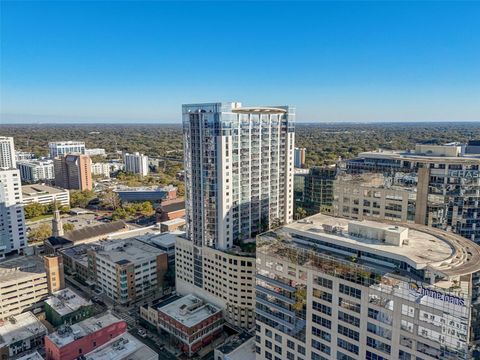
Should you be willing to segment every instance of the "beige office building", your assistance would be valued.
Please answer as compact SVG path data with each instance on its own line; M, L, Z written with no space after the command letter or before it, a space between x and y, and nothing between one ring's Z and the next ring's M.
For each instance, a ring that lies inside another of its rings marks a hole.
M202 260L204 266L203 277L203 288L195 287L194 282L194 271L192 267L194 246L191 241L179 236L175 244L176 278L176 288L178 293L192 293L224 309L224 317L230 323L243 328L253 328L255 321L254 305L255 301L254 293L255 283L255 252L249 253L239 253L223 251L208 247L203 247Z
M367 173L368 174L351 175L347 174L339 176L334 183L334 190L333 213L337 216L358 220L371 219L383 219L393 221L414 222L415 216L416 191L415 187L403 186L397 185L392 177L387 177L381 174Z

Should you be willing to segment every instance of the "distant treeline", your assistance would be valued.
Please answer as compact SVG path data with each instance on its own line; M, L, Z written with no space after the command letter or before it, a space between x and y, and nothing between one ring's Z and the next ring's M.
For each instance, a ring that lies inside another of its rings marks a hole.
M306 163L307 167L335 162L339 157L346 158L354 157L360 152L379 148L390 149L412 149L417 142L440 144L448 142L464 142L474 139L480 139L480 123L454 122L450 123L396 123L374 124L324 124L296 124L296 146L307 148ZM48 153L47 145L49 141L72 140L85 140L87 148L104 148L109 152L123 150L131 152L138 151L153 157L162 156L177 158L183 158L183 146L182 129L180 124L163 125L145 124L112 124L98 125L87 124L83 125L0 125L0 136L14 136L16 148L44 156Z

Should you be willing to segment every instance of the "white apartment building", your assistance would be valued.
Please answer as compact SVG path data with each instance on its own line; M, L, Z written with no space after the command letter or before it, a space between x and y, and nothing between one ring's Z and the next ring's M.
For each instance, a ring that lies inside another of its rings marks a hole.
M53 160L50 159L46 160L27 160L17 161L17 167L20 172L22 182L32 183L39 182L37 181L53 180L55 176L54 169L54 164Z
M270 107L242 107L240 103L218 103L183 105L187 235L198 246L209 246L221 249L231 248L235 242L252 237L268 228L273 224L289 223L293 216L293 163L294 141L294 108L286 106Z
M53 159L58 156L62 156L68 154L85 154L85 142L79 141L58 141L56 142L49 142L49 148L50 158Z
M20 151L22 150L16 150L15 153L15 157L16 161L30 160L34 160L35 158L35 154L30 152Z
M153 246L144 243L133 238L121 240L106 240L93 244L91 248L87 250L89 271L91 278L104 292L109 297L117 303L128 304L136 300L150 296L163 294L163 279L168 267L168 258L167 253Z
M68 190L53 187L40 184L35 184L33 185L23 185L21 191L22 191L23 203L24 205L36 202L44 205L48 205L53 203L57 203L63 206L70 206L70 194Z
M136 152L132 154L126 152L123 156L125 167L125 172L130 172L134 174L139 174L142 176L147 176L149 171L148 162L148 156Z
M45 299L48 295L48 281L43 260L39 257L35 256L29 256L27 257L18 257L13 259L0 262L0 320L6 319L10 316L22 313L24 310L29 309L35 304Z
M16 169L16 163L13 137L8 137L0 136L0 168L9 169Z
M19 170L0 170L0 259L7 254L15 251L18 252L27 246L27 240L25 224L24 209L23 211L21 184Z
M331 360L391 360L436 359L453 360L473 358L471 352L479 341L478 294L477 278L472 276L480 270L480 246L455 234L417 224L357 221L318 214L259 236L257 240L256 331L257 359Z
M110 178L111 166L111 164L107 163L92 163L91 167L91 171L92 175L101 176L102 176L106 178Z
M85 155L94 156L106 156L106 152L105 149L101 148L96 148L88 149L86 148L84 152Z

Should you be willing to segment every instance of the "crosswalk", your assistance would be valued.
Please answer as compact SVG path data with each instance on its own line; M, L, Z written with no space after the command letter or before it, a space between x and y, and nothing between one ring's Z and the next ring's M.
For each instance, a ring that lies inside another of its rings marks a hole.
M115 312L114 311L114 315L118 316L119 317L124 320L128 325L132 326L132 327L136 325L136 320L131 316L125 313Z

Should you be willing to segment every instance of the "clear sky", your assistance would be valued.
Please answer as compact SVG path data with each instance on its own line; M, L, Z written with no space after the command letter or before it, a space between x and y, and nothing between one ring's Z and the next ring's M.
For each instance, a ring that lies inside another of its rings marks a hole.
M1 122L30 121L179 122L181 103L236 100L248 105L292 104L297 107L297 121L322 122L347 121L441 121L480 120L480 2L219 2L196 2L58 1L3 1L1 5Z

